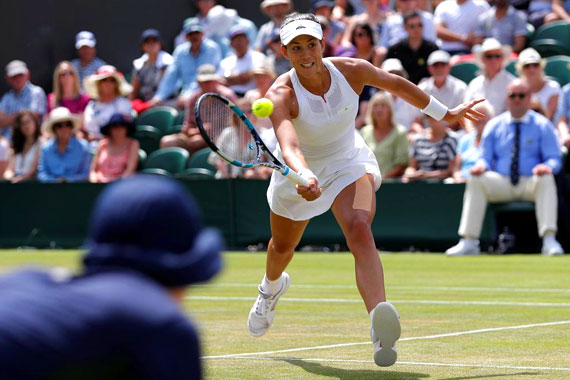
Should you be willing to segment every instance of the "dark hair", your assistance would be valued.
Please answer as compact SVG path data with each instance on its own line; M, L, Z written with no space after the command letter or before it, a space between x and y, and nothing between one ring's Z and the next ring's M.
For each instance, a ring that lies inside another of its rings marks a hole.
M375 46L376 44L373 31L371 26L367 23L359 23L354 26L354 27L351 34L351 38L350 41L353 46L356 46L355 39L355 34L357 29L361 29L365 30L369 37L370 37L372 46Z
M310 13L304 13L294 12L286 16L281 25L280 30L280 31L288 24L295 21L302 20L309 20L314 22L320 25L319 21L315 15Z
M421 16L419 12L415 10L411 10L413 11L406 12L403 16L403 21L404 25L406 24L408 20L414 18L419 17L421 20Z
M40 128L39 120L34 113L28 110L18 112L16 116L13 126L12 141L12 146L15 155L23 152L23 150L26 138L22 131L22 120L25 115L29 115L34 123L35 124L34 141L35 143L39 138L41 133Z

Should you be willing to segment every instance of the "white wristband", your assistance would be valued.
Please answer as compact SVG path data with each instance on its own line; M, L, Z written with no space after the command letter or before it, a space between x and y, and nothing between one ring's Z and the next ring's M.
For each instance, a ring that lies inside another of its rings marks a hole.
M423 109L421 111L425 114L433 118L438 121L440 121L447 114L448 108L440 102L433 96L430 96L430 100L427 106Z
M311 178L314 178L318 180L318 179L314 173L309 169L308 168L304 168L300 170L299 170L298 174L303 178L307 180Z

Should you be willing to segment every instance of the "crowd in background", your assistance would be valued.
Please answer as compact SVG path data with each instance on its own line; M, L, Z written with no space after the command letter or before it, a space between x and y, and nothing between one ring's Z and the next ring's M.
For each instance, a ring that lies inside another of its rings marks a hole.
M216 4L216 0L194 0L197 14L185 20L171 53L164 50L164 42L158 29L147 29L140 36L141 57L133 57L132 70L126 76L97 56L97 39L91 31L81 31L75 36L76 59L59 62L54 71L52 88L47 97L44 90L30 82L30 73L25 62L14 60L5 67L6 79L11 88L0 100L0 177L13 183L34 179L43 182L107 182L132 175L137 170L140 146L135 136L137 117L152 108L163 105L176 108L186 116L180 131L162 137L159 147L182 147L192 154L207 146L198 131L193 110L198 98L206 92L216 92L237 103L251 119L268 146L274 148L276 141L269 118L260 119L251 114L251 103L264 96L274 79L292 68L281 50L279 27L285 16L294 10L291 0L262 0L260 6L269 21L259 27L233 10ZM400 179L404 182L429 179L450 182L464 182L481 154L480 146L486 122L508 110L510 94L507 87L516 77L505 68L512 61L516 61L516 72L532 92L531 108L545 117L556 132L560 149L570 146L570 84L563 87L543 74L545 61L536 50L528 47L527 30L560 20L570 22L570 1L554 0L443 0L335 0L314 0L310 11L318 16L326 41L324 57L354 57L364 59L391 73L405 77L450 107L477 98L487 98L476 108L486 116L476 123L450 125L430 118L402 100L375 88L366 87L360 95L360 110L355 125L375 154L384 178ZM452 65L458 62L475 62L481 69L469 84L450 75ZM218 177L243 176L250 178L268 178L268 170L230 171L223 165L218 165Z

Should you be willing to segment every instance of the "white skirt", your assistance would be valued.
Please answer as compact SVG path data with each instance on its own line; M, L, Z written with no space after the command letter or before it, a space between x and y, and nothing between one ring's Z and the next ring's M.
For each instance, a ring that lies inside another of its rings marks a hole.
M309 168L317 176L322 192L321 196L313 201L307 201L297 194L295 184L277 171L273 172L267 194L268 202L271 210L276 214L289 219L297 221L307 220L324 213L329 210L337 196L343 189L368 173L373 175L376 192L380 188L381 182L381 174L375 157L358 132L355 131L355 143L350 149L337 154L316 159L305 158ZM283 162L281 151L278 146L276 153L277 158Z

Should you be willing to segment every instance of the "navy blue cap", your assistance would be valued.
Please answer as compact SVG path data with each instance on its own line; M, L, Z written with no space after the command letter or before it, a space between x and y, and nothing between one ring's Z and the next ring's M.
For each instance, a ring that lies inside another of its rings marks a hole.
M311 8L313 11L317 8L324 6L326 6L332 9L335 5L335 2L330 0L313 0L312 3Z
M161 40L161 36L159 31L156 29L147 29L141 34L140 41L143 42L148 38L155 38L160 41Z
M230 29L229 34L229 38L230 40L239 35L245 35L247 38L247 30L242 26L238 24L239 25L235 25Z
M189 34L195 32L202 32L203 28L199 21L196 17L192 17L185 20L183 26L183 30L185 34Z
M127 127L127 136L133 137L135 133L136 128L133 122L124 115L120 113L114 113L111 117L107 123L101 127L100 126L100 131L103 135L108 136L110 135L110 130L112 126L119 125Z
M92 215L88 242L89 250L83 259L87 274L115 270L132 270L140 272L167 287L178 287L208 280L220 271L222 264L221 253L224 248L224 241L218 230L210 228L202 228L197 204L188 191L179 182L166 177L150 175L140 175L120 180L108 186L98 198Z

